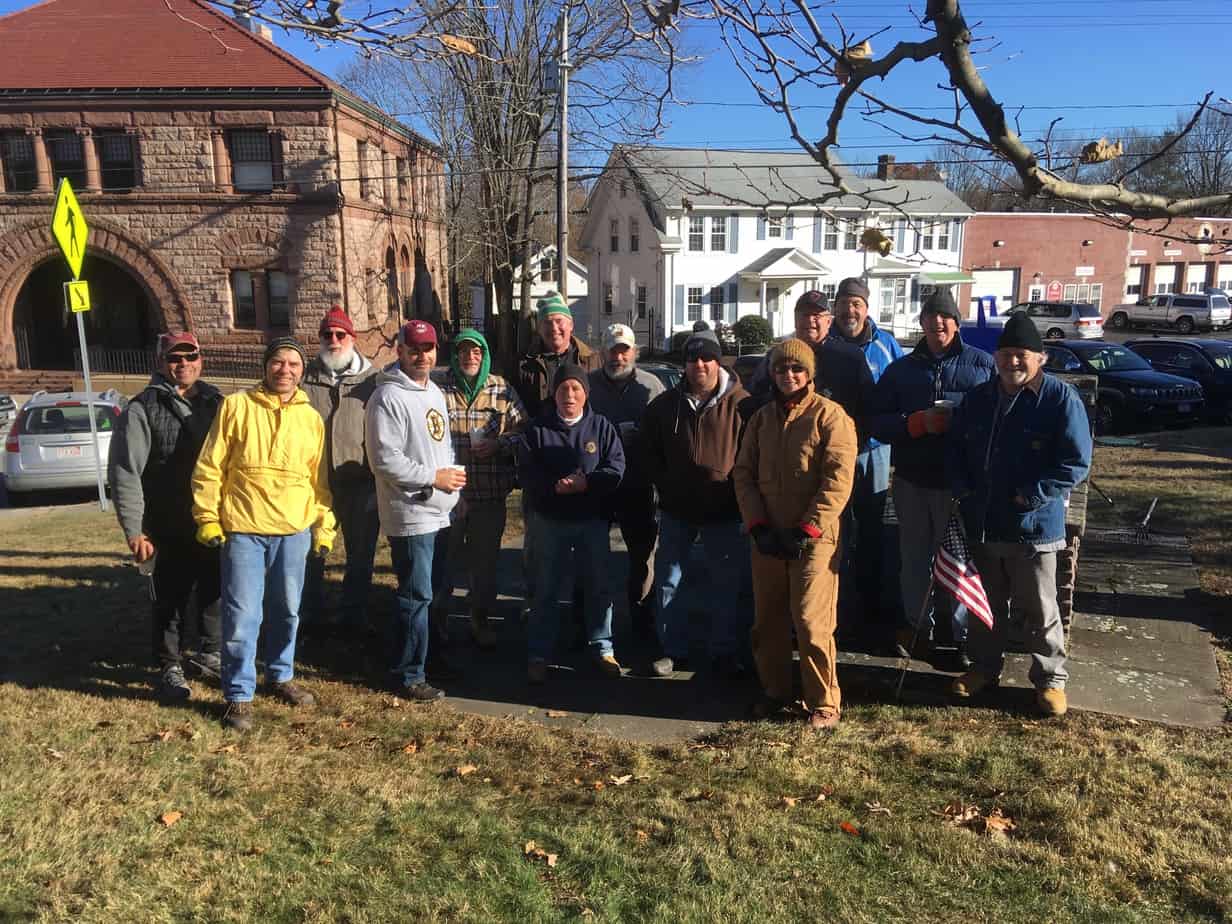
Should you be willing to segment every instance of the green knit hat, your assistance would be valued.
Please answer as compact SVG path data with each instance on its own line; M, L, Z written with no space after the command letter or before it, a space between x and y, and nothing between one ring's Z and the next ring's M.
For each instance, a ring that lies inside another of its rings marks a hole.
M536 307L540 319L552 314L557 314L572 318L571 310L559 292L551 291L537 301Z

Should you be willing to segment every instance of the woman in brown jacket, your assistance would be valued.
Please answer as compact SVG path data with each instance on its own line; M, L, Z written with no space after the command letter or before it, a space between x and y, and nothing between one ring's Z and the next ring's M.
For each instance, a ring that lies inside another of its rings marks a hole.
M755 711L762 718L783 710L792 700L792 628L798 641L804 702L812 729L833 728L840 720L841 696L836 674L835 626L838 585L838 545L840 516L851 492L857 447L855 425L838 404L817 394L813 388L815 361L813 348L797 338L780 343L771 353L770 368L774 385L773 399L749 420L733 474L741 516L752 539L752 570L755 604L752 646L764 696Z

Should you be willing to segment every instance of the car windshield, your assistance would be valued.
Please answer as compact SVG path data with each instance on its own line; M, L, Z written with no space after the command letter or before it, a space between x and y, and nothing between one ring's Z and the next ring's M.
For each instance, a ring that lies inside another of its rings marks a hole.
M1084 318L1101 317L1100 310L1095 306L1091 304L1076 304L1078 316Z
M1217 368L1223 370L1232 370L1232 344L1228 343L1214 343L1213 342L1205 344L1205 352Z
M1147 362L1136 354L1120 346L1107 345L1102 347L1084 349L1080 347L1075 347L1075 352L1096 370L1101 372L1118 371L1150 370L1150 366Z
M64 404L33 407L26 411L21 433L28 435L54 435L89 432L90 426L87 407L82 404ZM114 421L114 413L109 405L94 404L96 426L101 433L111 431Z

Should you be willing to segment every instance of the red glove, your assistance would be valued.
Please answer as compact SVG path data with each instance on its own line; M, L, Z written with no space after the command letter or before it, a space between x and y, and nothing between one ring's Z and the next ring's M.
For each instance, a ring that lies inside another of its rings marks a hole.
M919 438L928 434L928 423L929 411L925 410L920 410L909 415L907 419L907 424L909 435L913 438Z

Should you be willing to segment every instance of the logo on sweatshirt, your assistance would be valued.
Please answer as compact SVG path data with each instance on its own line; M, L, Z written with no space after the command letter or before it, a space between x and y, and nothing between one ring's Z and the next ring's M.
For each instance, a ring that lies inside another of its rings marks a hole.
M435 441L439 442L443 440L446 428L443 416L437 409L432 408L427 411L426 422L429 436Z
M597 452L597 446L596 442L592 441L587 441L584 445L584 449L588 454L592 454Z

